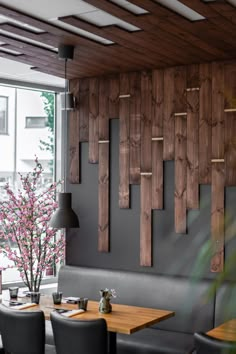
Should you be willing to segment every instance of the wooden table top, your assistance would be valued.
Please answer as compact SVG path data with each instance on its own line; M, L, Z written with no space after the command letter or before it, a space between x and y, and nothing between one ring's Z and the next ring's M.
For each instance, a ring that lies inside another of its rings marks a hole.
M73 319L80 319L87 320L93 319L102 318L106 319L108 331L126 334L131 334L137 331L150 326L164 320L170 318L176 314L172 311L157 309L140 307L117 304L112 304L112 312L108 314L101 314L98 310L99 304L98 302L89 300L88 303L87 311L76 316L73 316ZM45 317L48 321L50 318L50 312L53 311L53 308L74 309L78 309L78 306L74 304L63 303L60 305L54 305L51 296L44 295L46 296L41 296L39 305L27 309L27 311L32 311L40 309L44 311ZM27 300L19 299L18 300L23 302L31 302L28 297ZM10 304L6 302L5 305ZM4 298L2 302L4 303Z
M228 321L213 329L206 333L209 335L215 338L227 341L236 341L236 319L232 319Z

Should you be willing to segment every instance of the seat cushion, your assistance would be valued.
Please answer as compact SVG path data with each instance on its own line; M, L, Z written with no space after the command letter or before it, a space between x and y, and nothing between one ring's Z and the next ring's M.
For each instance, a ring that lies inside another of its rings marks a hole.
M51 321L47 320L45 322L45 328L46 336L45 341L47 345L52 345L56 344L54 342L53 329L52 331Z
M131 335L120 334L117 336L118 350L118 354L188 354L192 353L194 348L194 344L193 335L188 333L183 333L149 328L148 329L144 329Z

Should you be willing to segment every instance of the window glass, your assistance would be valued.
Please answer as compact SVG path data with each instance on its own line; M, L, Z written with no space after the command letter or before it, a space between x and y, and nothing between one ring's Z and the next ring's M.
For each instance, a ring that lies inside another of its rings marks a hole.
M8 97L2 96L0 96L0 134L6 134L8 133L7 128L8 130Z
M35 116L33 117L26 117L26 128L45 128L47 125L47 117L39 117Z
M33 170L35 166L35 159L36 155L43 168L43 175L37 189L44 189L46 185L51 185L54 181L54 163L55 159L54 136L54 128L55 92L45 92L33 90L0 85L0 133L7 132L7 136L0 135L0 200L9 200L4 188L7 182L15 194L21 186L19 173L25 175ZM12 264L12 268L7 269L2 272L3 282L7 282L22 281L19 273L10 260L9 260L0 253L0 266L4 267ZM53 275L52 269L48 269L44 276ZM13 251L16 249L14 243L9 245ZM0 239L1 244L7 243L4 239Z

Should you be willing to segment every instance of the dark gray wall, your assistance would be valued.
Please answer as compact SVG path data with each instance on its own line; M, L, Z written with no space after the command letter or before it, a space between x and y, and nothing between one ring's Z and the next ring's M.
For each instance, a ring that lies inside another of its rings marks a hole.
M67 190L73 193L73 207L79 216L80 222L80 229L69 230L67 238L67 244L66 263L71 265L130 270L134 271L155 273L189 275L197 271L202 272L208 277L215 276L209 273L210 264L204 252L203 244L210 239L210 230L211 218L210 214L211 190L210 185L201 185L200 190L200 211L188 211L188 235L177 235L174 230L174 161L164 162L164 210L153 210L153 267L140 267L139 262L139 242L140 186L131 186L131 209L119 209L118 202L119 178L119 120L111 120L110 130L111 134L110 155L110 253L101 253L97 251L98 199L98 164L88 164L88 143L81 143L81 185L68 185ZM226 213L227 219L226 236L234 235L235 225L233 225L236 196L236 187L226 189ZM227 255L235 246L235 241L231 241L226 248Z

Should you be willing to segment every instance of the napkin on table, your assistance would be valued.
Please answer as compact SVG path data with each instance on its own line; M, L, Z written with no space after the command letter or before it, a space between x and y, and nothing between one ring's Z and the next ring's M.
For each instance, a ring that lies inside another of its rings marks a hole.
M72 317L84 312L84 310L82 309L75 310L77 309L66 312L62 313L61 315L65 317Z
M25 309L39 305L35 303L26 303L21 305L15 306L14 305L14 309L19 309L17 310Z

